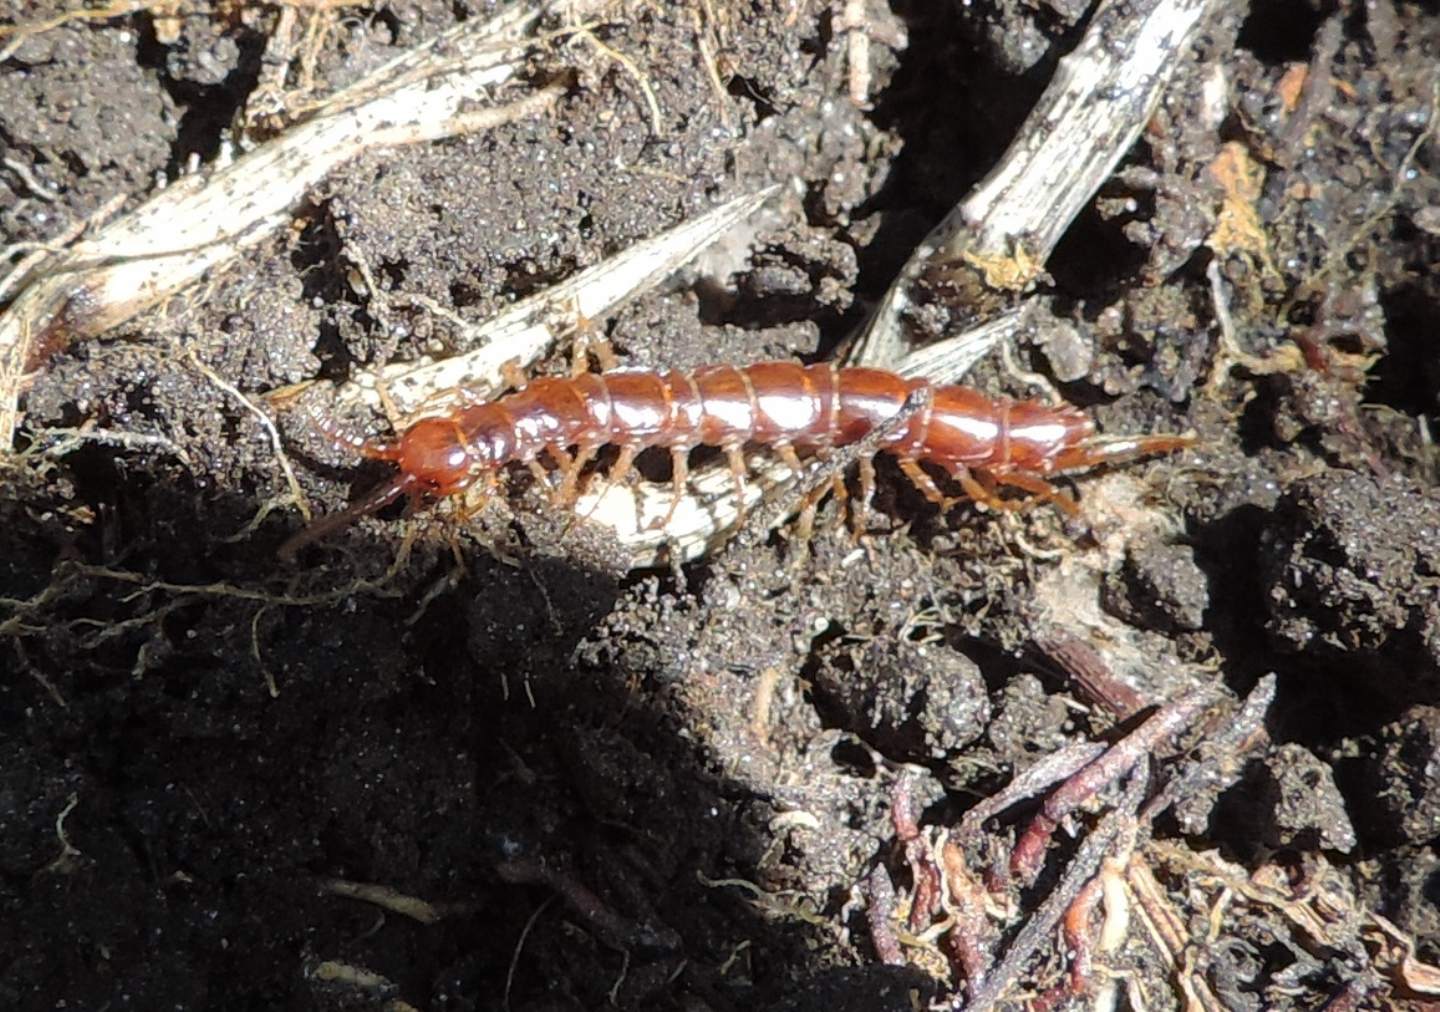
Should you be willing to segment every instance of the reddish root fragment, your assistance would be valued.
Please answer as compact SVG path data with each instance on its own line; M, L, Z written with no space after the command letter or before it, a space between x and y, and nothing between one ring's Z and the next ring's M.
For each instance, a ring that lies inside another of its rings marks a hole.
M919 935L932 923L941 898L941 882L940 873L921 834L915 814L913 793L914 777L904 772L891 787L891 818L897 841L904 845L904 854L912 876L912 894L907 927L912 934Z
M1093 968L1091 917L1103 893L1103 879L1097 876L1085 885L1068 910L1062 923L1062 929L1071 958L1069 992L1075 995L1083 994L1088 987Z
M920 831L915 813L913 792L914 778L910 773L902 773L893 783L890 791L891 811L891 820L898 841L907 843L919 837Z
M981 801L965 814L955 835L964 844L980 837L984 822L1012 806L1036 796L1054 784L1066 780L1104 753L1105 747L1102 743L1078 742L1066 746L1041 758L1021 772L1006 786L997 793Z
M1204 688L1193 691L1162 707L1135 730L1069 779L1052 793L1016 844L1010 858L1010 873L1027 886L1033 883L1043 863L1045 851L1050 838L1063 819L1087 800L1141 762L1151 757L1162 742L1190 725L1199 714L1217 699L1214 689Z
M1121 721L1127 721L1148 707L1151 701L1126 683L1114 670L1098 649L1085 639L1057 625L1047 624L1037 636L1037 646L1065 672L1087 702L1103 708Z
M1081 889L1100 869L1103 859L1122 838L1134 833L1135 817L1127 811L1115 811L1102 818L1091 833L1082 840L1053 890L1030 915L980 986L971 989L966 1010L990 1010L995 1008L1006 994L1021 984L1037 953L1050 944L1056 929ZM1133 800L1136 807L1141 802L1138 797Z
M986 888L970 872L961 848L954 840L946 840L941 855L949 900L948 907L956 922L945 940L947 951L962 972L972 995L980 989L993 964L995 935L986 911Z
M866 916L874 948L881 961L889 965L904 966L906 961L894 928L895 895L893 882L883 864L877 864L865 881Z
M931 925L941 901L941 875L923 838L916 838L905 843L905 855L910 868L913 882L913 892L907 927L913 935L920 935Z

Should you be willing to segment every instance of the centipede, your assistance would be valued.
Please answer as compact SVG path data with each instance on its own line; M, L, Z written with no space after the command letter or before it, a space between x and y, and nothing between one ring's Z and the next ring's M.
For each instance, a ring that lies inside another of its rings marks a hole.
M1074 515L1078 504L1052 478L1182 449L1194 441L1189 435L1099 436L1092 416L1074 405L990 396L968 386L940 384L879 369L773 361L743 366L714 365L692 371L627 369L534 379L498 398L462 404L449 412L417 419L395 438L356 441L360 456L393 464L395 474L343 510L318 519L281 546L282 558L403 497L418 502L456 496L475 487L493 494L502 473L513 465L529 468L561 504L574 504L584 469L608 446L617 448L609 479L628 477L645 449L669 450L674 494L670 514L687 486L692 450L713 446L723 452L743 512L747 476L744 450L762 446L798 473L806 456L819 456L856 443L889 425L876 451L888 454L926 499L945 509L964 498L1006 510L1038 498ZM873 457L861 457L858 467L862 501L867 501L876 481ZM958 487L964 495L948 497L934 474ZM901 414L916 395L923 395L923 409Z

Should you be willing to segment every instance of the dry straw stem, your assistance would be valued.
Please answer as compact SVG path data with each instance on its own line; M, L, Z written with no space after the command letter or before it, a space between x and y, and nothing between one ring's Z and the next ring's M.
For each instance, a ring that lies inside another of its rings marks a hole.
M535 43L528 36L540 17L555 11L575 19L597 4L581 0L546 0L518 5L485 23L467 22L415 48L308 112L308 118L223 168L174 183L91 238L29 264L16 298L0 319L0 447L12 446L24 376L56 344L93 337L131 318L267 239L289 222L292 209L314 185L346 161L373 147L433 140L477 130L542 109L558 97L558 88L543 89L504 109L485 106L489 90L510 80Z
M1058 241L1080 210L1088 203L1144 129L1199 25L1218 4L1218 0L1106 0L1092 19L1080 44L1060 62L1056 74L1000 162L915 250L856 346L857 360L868 363L901 360L910 348L903 321L909 306L908 290L922 270L936 257L963 259L980 270L989 286L1020 291L1040 273Z

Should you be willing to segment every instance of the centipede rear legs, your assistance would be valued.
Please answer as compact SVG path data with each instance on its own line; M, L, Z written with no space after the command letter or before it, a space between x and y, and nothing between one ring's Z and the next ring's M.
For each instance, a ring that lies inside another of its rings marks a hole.
M1003 499L994 486L1004 485L1020 489L1054 505L1069 517L1078 517L1081 509L1071 496L1047 481L1035 475L1018 472L984 472L983 479L989 482L987 504L992 501L999 504L997 508L1017 510L1025 508L1029 502Z

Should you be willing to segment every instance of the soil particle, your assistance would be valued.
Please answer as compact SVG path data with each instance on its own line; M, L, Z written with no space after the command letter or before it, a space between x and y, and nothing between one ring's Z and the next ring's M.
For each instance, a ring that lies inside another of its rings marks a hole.
M1120 572L1106 578L1103 603L1112 613L1137 625L1159 631L1195 631L1203 628L1205 612L1210 602L1207 577L1196 563L1193 549L1186 546L1143 541L1129 551Z
M1247 820L1257 833L1257 840L1271 847L1310 849L1317 847L1347 853L1356 847L1356 834L1349 817L1344 800L1335 782L1332 768L1299 745L1282 745L1275 748L1262 763L1251 765L1237 792L1228 803L1242 807L1234 816Z
M821 654L820 664L812 679L823 705L828 704L844 726L851 727L887 755L910 760L941 759L954 754L982 734L990 714L986 686L975 663L945 647L887 643L872 645L839 644Z
M206 16L186 17L181 24L171 23L156 29L158 37L168 30L177 33L165 50L165 73L171 80L202 88L213 88L222 84L239 68L243 44L252 48L257 38L238 38L222 24Z
M1364 788L1360 795L1365 803L1359 814L1360 825L1365 835L1390 844L1424 845L1440 837L1440 710L1433 706L1415 706L1406 711L1398 720L1384 728L1380 737L1378 753L1365 759Z
M1271 619L1267 629L1281 649L1325 654L1367 654L1384 659L1384 669L1396 677L1432 684L1440 673L1440 503L1440 498L1403 478L1379 479L1361 472L1335 471L1297 482L1281 504L1265 542L1261 565Z
M37 194L7 171L0 171L0 219L8 240L47 240L58 231L57 218L89 214L114 192L145 192L168 163L179 123L175 104L139 56L140 38L134 30L93 31L77 25L27 37L9 60L16 70L0 75L0 133L10 157L31 166L31 173L49 194Z
M1021 674L1009 680L1003 688L995 705L995 715L987 730L988 741L1001 756L1018 765L1023 765L1026 757L1047 754L1056 750L1070 740L1068 732L1069 714L1062 699L1045 693L1040 680L1033 675Z

